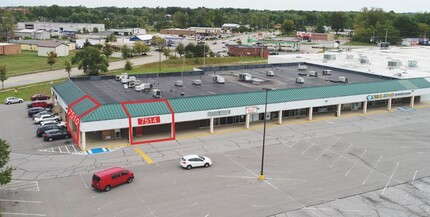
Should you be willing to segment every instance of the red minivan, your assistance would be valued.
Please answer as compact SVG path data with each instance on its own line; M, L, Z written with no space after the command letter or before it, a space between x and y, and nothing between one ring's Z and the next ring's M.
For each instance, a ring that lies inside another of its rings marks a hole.
M34 101L28 104L27 105L28 108L40 107L47 108L52 108L53 106L52 102L48 101Z
M109 169L108 169L95 173L92 178L92 184L91 186L96 189L108 192L111 188L124 183L130 183L134 180L134 175L132 171L130 170L124 169L120 167L114 167Z

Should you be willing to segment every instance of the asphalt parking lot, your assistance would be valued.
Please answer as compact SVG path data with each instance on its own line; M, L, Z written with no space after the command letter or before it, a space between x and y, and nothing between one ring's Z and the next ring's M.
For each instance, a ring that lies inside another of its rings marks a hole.
M73 144L71 139L63 140L55 140L52 142L46 142L41 138L36 136L36 132L38 125L32 123L32 118L28 117L27 112L27 105L28 101L20 104L14 104L8 105L0 104L0 116L1 120L0 129L0 137L8 141L11 146L12 152L31 154L37 152L41 150L70 145Z
M269 127L267 133L264 173L267 179L263 182L257 178L260 172L262 132L258 129L154 144L139 147L157 163L151 164L130 164L135 155L130 154L131 147L115 152L98 156L67 156L79 159L73 163L57 164L59 172L82 171L58 178L35 179L38 187L36 192L34 181L21 188L0 189L0 194L9 201L0 201L3 212L36 214L40 216L196 216L384 216L428 216L430 193L429 180L430 166L430 137L428 133L430 109L425 108L406 112L395 112L335 119L303 124ZM133 170L136 175L135 182L112 189L109 193L95 191L90 186L92 172L112 165L125 166ZM179 156L192 152L209 156L215 162L212 167L199 169L185 170L179 167ZM45 169L47 173L53 173L54 169ZM80 169L91 167L86 173Z

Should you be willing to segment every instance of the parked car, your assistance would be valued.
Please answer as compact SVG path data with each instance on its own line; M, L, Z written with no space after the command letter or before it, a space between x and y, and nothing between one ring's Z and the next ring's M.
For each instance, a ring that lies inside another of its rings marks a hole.
M53 129L51 130L47 130L43 135L43 139L46 141L51 141L59 139L67 139L71 137L71 135L68 131L67 129L62 130L58 129Z
M33 119L33 123L38 124L43 121L57 121L57 122L61 120L61 118L57 115L47 114L43 114L45 115L42 115L38 117L34 117Z
M36 131L36 136L38 137L42 137L43 135L46 131L55 129L62 130L67 130L66 127L57 123L55 124L47 124L43 126L39 126Z
M33 115L33 118L42 116L43 115L48 114L53 115L55 114L51 111L46 110L42 111Z
M35 107L31 107L33 108L28 109L28 115L29 117L33 117L33 115L43 111L51 111L51 108Z
M194 167L208 167L212 165L212 162L210 158L202 156L196 155L186 155L181 158L180 163L181 167L185 168L189 170L193 168Z
M92 182L91 186L96 189L108 192L111 188L124 183L130 183L133 181L134 177L134 173L130 170L125 169L120 167L114 167L109 169L108 169L95 173L92 178Z
M28 108L39 107L48 108L52 108L53 106L52 102L48 101L34 101L28 104L27 105Z
M61 122L53 120L49 120L47 121L43 121L39 123L39 126L52 125L52 124L56 125L56 124L65 126L65 123L67 122Z
M4 101L5 104L21 103L23 102L23 99L22 98L12 97L7 97Z
M36 94L32 96L31 95L31 99L32 101L41 100L46 100L50 99L50 96L45 95L41 94Z

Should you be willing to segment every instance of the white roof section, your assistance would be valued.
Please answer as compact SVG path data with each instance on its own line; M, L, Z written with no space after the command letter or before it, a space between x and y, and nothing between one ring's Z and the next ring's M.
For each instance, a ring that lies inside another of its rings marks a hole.
M138 35L134 37L136 37L143 41L145 41L152 40L153 36L154 35L145 34L147 35Z
M238 28L241 26L239 24L225 23L227 24L223 24L222 27L223 28Z
M385 51L378 48L369 48L353 49L350 51L329 51L324 53L312 54L299 54L277 55L269 56L268 63L270 64L277 63L300 62L304 62L345 69L366 73L398 78L430 77L430 63L428 60L430 53L430 47L423 46L415 47L391 47ZM388 66L388 61L400 61L401 65L398 67L391 67L391 70ZM324 54L336 55L335 59L324 60ZM409 61L416 62L416 67L409 67ZM367 59L369 63L360 63L360 59Z

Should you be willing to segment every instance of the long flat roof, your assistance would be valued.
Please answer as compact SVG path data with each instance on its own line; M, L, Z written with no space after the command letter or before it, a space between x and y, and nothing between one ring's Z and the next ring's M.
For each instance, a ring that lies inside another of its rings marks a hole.
M305 71L299 71L297 65L262 68L226 70L199 72L193 72L192 75L180 75L180 73L165 74L153 74L148 77L137 78L143 83L152 83L154 89L158 89L162 91L162 97L167 99L188 97L251 92L260 91L264 88L278 89L289 89L307 87L313 87L330 86L342 84L337 82L340 76L348 78L349 83L364 83L387 80L388 78L347 71L348 70L324 67L316 65L307 65L308 69ZM123 84L111 77L107 78L103 78L100 80L78 79L72 79L73 83L86 94L91 96L101 104L107 104L154 99L151 91L147 92L137 92L132 88L125 89ZM247 73L253 76L253 82L246 82L238 80L241 73ZM213 81L214 75L222 75L225 79L225 84L218 84ZM299 73L309 73L311 70L319 73L319 77L314 77L299 75ZM184 84L183 88L174 85L176 80L182 80ZM201 79L202 85L195 86L191 83L196 79ZM304 84L295 83L298 77L304 77ZM332 70L330 75L322 75L322 71L326 69ZM266 71L273 71L275 76L271 77L266 75ZM142 77L148 75L138 75ZM183 91L184 95L180 96Z

